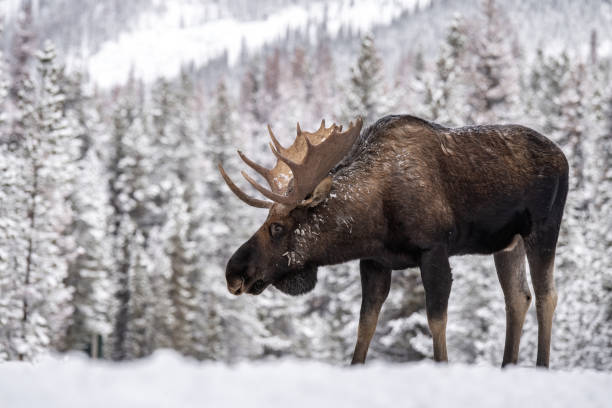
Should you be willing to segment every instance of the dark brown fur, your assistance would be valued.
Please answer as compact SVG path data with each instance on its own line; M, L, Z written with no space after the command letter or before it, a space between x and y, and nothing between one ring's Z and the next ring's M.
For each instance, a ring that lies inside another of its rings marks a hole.
M363 296L358 337L353 363L364 362L380 309L387 296L391 270L420 266L426 294L426 308L434 343L434 359L446 360L445 328L447 303L452 281L447 257L463 254L496 254L496 265L506 300L508 329L503 364L516 362L521 328L531 295L524 285L524 253L530 262L540 326L538 365L548 365L551 320L556 298L552 273L556 243L567 191L568 164L561 150L538 132L522 126L479 126L450 129L410 116L387 116L363 132L348 155L331 173L333 177L331 192L324 202L313 208L297 208L287 213L280 204L273 206L265 223L229 260L226 273L230 290L238 295L242 290L258 295L269 283L292 295L310 291L316 285L316 267L361 258ZM270 230L273 224L282 228L281 235L272 236Z

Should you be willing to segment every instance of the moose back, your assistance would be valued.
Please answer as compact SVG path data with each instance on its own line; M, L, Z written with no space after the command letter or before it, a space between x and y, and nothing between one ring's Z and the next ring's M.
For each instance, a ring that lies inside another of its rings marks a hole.
M243 171L245 179L268 200L254 198L237 187L219 165L219 170L231 190L249 205L269 209L268 217L258 231L233 254L226 267L227 289L234 294L260 294L269 284L293 296L311 291L317 282L317 267L359 259L362 287L362 300L356 346L351 363L363 363L377 323L379 313L389 291L392 270L419 267L425 291L428 324L433 338L434 360L447 361L446 338L447 307L452 281L449 256L465 254L493 254L506 305L506 339L502 365L517 362L521 331L532 296L525 275L525 256L530 264L538 321L537 365L548 366L552 320L557 298L553 277L555 250L568 188L568 163L560 148L534 130L519 125L501 125L448 128L408 115L385 116L363 131L361 118L344 130L335 124L327 128L324 121L316 132L301 131L298 123L296 140L289 148L282 147L270 128L271 150L278 160L272 169L263 168L238 151L244 162L264 178L270 187L265 188Z

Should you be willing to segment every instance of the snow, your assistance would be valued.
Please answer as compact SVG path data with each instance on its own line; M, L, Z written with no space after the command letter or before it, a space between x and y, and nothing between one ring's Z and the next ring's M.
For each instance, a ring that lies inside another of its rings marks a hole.
M20 3L21 5L21 0L2 0L4 1L0 1L0 14L2 14L6 16L16 15L19 9Z
M430 0L365 0L358 2L347 0L332 2L311 2L306 6L291 6L279 9L261 20L243 21L229 17L222 17L214 4L207 7L197 7L186 0L167 2L165 12L160 14L156 11L141 16L135 29L121 34L117 41L107 41L89 61L91 75L99 86L106 87L125 82L132 68L136 76L150 82L160 76L170 77L177 74L182 64L193 62L199 65L227 53L229 63L233 65L237 61L244 46L248 52L252 52L285 36L288 30L305 31L310 24L319 24L326 20L328 33L334 37L342 27L351 27L352 31L365 32L377 25L387 25L404 12L429 4Z
M588 371L547 371L530 368L512 368L503 370L490 366L440 365L429 362L413 364L390 364L376 363L357 368L332 366L322 363L287 360L259 363L242 363L231 366L187 360L168 350L162 350L147 359L126 363L95 362L79 355L47 358L36 364L13 362L0 364L0 402L3 407L114 407L232 407L236 406L295 407L329 406L348 407L386 407L390 406L415 407L463 406L492 408L526 406L583 407L607 407L611 396L612 373Z

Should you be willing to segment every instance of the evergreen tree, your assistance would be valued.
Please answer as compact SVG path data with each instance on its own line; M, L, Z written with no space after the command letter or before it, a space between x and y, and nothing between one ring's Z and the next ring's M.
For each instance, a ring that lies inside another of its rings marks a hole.
M117 312L113 334L112 358L119 360L128 357L126 337L129 320L130 284L130 271L134 268L130 262L137 258L130 250L146 244L131 244L138 236L146 241L143 231L149 232L149 217L147 197L150 197L148 179L151 169L150 139L145 132L142 114L135 109L135 88L128 86L113 115L113 153L110 165L110 200L112 208L111 229L113 244L114 262L117 305Z
M459 351L459 356L457 360L469 363L483 363L500 364L503 353L505 329L505 310L503 294L497 276L492 256L470 256L450 260L453 272L453 292L452 297L462 301L449 303L447 336L449 350L455 349Z
M383 98L383 90L382 63L377 52L372 35L366 35L362 41L356 68L351 68L351 74L346 104L342 117L347 121L352 120L361 115L366 123L372 123L380 117L385 110L385 101Z
M65 94L63 109L68 123L79 143L78 159L76 163L75 188L69 197L73 218L68 230L75 246L73 256L69 258L68 275L65 282L73 293L73 313L70 318L70 323L61 342L61 350L82 350L94 357L98 357L112 328L111 324L114 313L114 304L112 297L114 290L111 279L113 266L109 236L111 211L109 201L108 180L103 157L105 128L98 111L94 107L92 94L85 89L83 72L78 71L68 74L64 70L59 70L58 77Z
M311 97L311 75L305 53L304 49L300 48L296 48L294 52L293 59L290 61L291 75L286 75L282 77L279 86L279 101L276 105L274 118L273 122L276 129L288 129L294 127L297 120L301 123L313 123L317 122L317 118L312 118L309 114L308 105L303 102Z
M432 101L433 69L427 69L422 49L418 48L415 50L404 54L401 58L398 65L396 76L396 84L393 98L397 106L398 112L409 112L415 115L425 118L430 118L432 113L430 106Z
M232 138L235 133L234 125L233 108L231 105L225 83L222 79L218 84L216 91L216 99L209 116L209 125L208 130L209 138L208 149L207 153L213 162L224 164L229 160L228 146L231 145Z
M265 120L269 122L272 118L272 114L278 103L280 97L279 88L279 84L281 81L281 71L280 67L281 63L280 59L281 59L280 51L277 47L266 59L263 75L263 92L264 101L263 105L265 112Z
M68 268L68 275L65 282L72 290L73 294L72 304L74 309L62 346L63 350L86 350L93 356L99 356L100 340L106 339L112 328L111 324L114 311L113 293L115 289L110 276L112 268L111 243L108 239L110 214L108 195L108 185L105 181L104 168L96 150L92 146L78 163L77 177L74 191L70 198L74 215L71 234L77 247L76 256L71 261Z
M601 152L598 147L609 131L608 127L609 101L612 90L611 82L612 76L611 64L612 60L595 57L597 63L593 65L584 64L584 72L582 97L583 109L583 133L582 148L585 160L582 167L585 191L585 199L590 202L589 213L593 214L597 210L593 206L598 194L597 189L598 183L601 173ZM597 54L596 50L591 52Z
M180 182L187 183L186 193L190 200L199 200L203 190L200 186L201 174L205 172L205 166L202 162L202 157L204 153L204 142L201 129L202 125L198 115L200 110L194 92L195 85L194 81L186 71L182 71L175 93L176 104L171 120L170 132L175 133L178 145L173 154L173 158L177 163L176 173Z
M19 104L21 124L26 124L22 147L12 151L8 165L19 166L7 174L17 171L21 179L18 183L9 183L14 194L9 210L11 214L5 222L12 222L14 216L23 216L20 227L15 230L10 251L5 253L4 272L12 275L8 302L15 306L16 295L21 305L8 316L7 327L11 331L3 336L6 341L2 355L7 358L31 359L48 348L57 346L71 312L70 300L71 294L64 283L67 273L67 261L71 252L70 241L65 233L72 216L67 200L71 192L74 179L74 157L77 147L74 136L66 121L63 111L64 95L58 85L58 69L53 45L47 41L43 50L37 53L40 81L35 98L32 89L18 89L22 101L34 101L35 105Z
M507 121L513 117L513 109L516 102L518 77L513 60L511 37L507 17L495 0L483 0L481 6L481 24L475 27L470 40L472 46L470 50L471 58L468 81L472 85L468 91L468 105L470 109L468 120L473 123L498 123Z
M6 105L9 88L8 77L7 79L6 62L2 50L0 50L0 143L4 142L7 136L5 127L8 120L6 112ZM3 28L2 21L0 21L0 39L2 38Z
M29 168L26 157L21 150L17 152L9 148L9 144L1 143L0 148L0 171L3 176L0 191L0 291L1 295L0 300L0 361L14 359L22 352L27 351L27 344L23 344L21 337L22 327L22 313L24 289L22 280L27 250L26 229L22 220L26 219L29 181L24 178L25 170Z
M17 59L21 65L18 69L12 71L12 86L10 89L10 93L16 107L16 111L12 120L12 128L7 140L12 147L14 149L23 144L25 139L28 137L27 132L33 128L35 100L35 85L29 70L25 68L29 66L29 60L33 58L33 53L28 46L19 47L21 51Z
M253 127L249 133L251 137L259 126L258 125L265 122L265 115L262 109L263 104L259 103L263 90L262 91L263 85L260 77L261 75L259 69L259 60L255 58L248 62L250 62L241 82L240 95L240 106L247 123L251 122L253 123Z
M7 125L6 107L9 87L7 79L3 54L0 49L0 172L3 176L0 185L0 294L0 353L0 361L15 358L18 353L16 349L15 336L19 335L22 301L22 288L15 278L15 273L24 263L17 257L26 253L26 241L24 235L22 220L26 217L27 184L23 178L23 171L26 166L25 158L22 151L16 151L9 146L9 135ZM2 29L0 24L0 35Z
M115 282L117 310L114 322L112 345L108 352L109 356L116 360L126 359L126 350L125 339L128 321L128 305L130 294L128 286L128 276L130 265L129 242L134 233L133 228L128 229L129 219L124 202L128 194L127 187L123 181L124 177L124 163L129 160L124 144L124 139L133 120L133 108L127 100L121 99L118 103L118 107L113 113L112 119L113 123L112 147L113 151L109 165L109 179L110 201L112 208L111 229L114 260L114 274L113 278Z
M464 98L466 85L463 73L466 63L466 50L467 44L466 31L461 16L455 15L441 49L433 75L424 81L424 101L423 105L427 110L425 114L426 118L437 121L444 124L457 126L463 124L467 117Z
M358 268L358 263L352 263L327 267L319 272L323 278L321 283L328 298L326 312L324 319L327 323L326 330L322 334L326 344L323 356L323 360L341 362L349 360L352 355L357 327L361 292Z
M143 357L152 353L155 347L154 340L154 324L153 305L155 298L152 290L151 279L152 264L149 255L144 246L144 239L141 233L137 231L128 244L130 257L129 261L128 282L129 299L127 305L127 317L125 333L125 358L130 359ZM129 224L130 220L125 222Z
M325 35L319 38L313 58L313 66L309 68L314 72L310 73L312 77L310 86L308 83L309 79L307 74L307 101L311 101L310 108L312 111L312 120L330 119L330 115L334 114L337 109L338 100L337 102L338 89L335 64L329 43L330 39Z
M68 120L74 130L76 136L80 142L80 152L79 159L82 160L91 147L96 149L100 155L103 143L102 140L106 132L105 125L95 104L94 96L87 86L88 79L85 73L78 71L67 73L64 68L60 73L61 86L65 91L65 100L64 109Z
M596 161L599 165L600 173L597 179L597 185L594 203L594 214L592 223L594 231L590 238L597 243L595 256L592 265L592 274L599 275L595 286L586 289L597 293L596 302L590 310L591 312L588 329L588 342L580 343L583 359L576 363L583 366L606 370L612 370L612 363L609 357L609 352L612 348L612 226L608 221L612 212L612 98L609 98L606 114L607 118L607 129L596 141L596 146L600 147Z
M585 136L584 131L584 108L584 67L581 63L571 67L567 72L567 77L564 78L563 89L557 101L560 115L553 126L552 134L555 139L567 153L572 169L571 186L571 190L584 192L584 181L584 140ZM568 56L564 56L565 60L569 60Z
M150 111L151 155L153 172L149 176L150 185L155 185L158 191L150 200L156 204L157 208L149 208L155 219L150 221L156 225L161 226L165 222L164 215L169 199L172 181L177 173L182 158L178 157L180 145L184 142L182 138L189 135L179 132L177 122L181 119L180 115L184 107L178 105L176 92L169 81L164 79L159 79L154 85L151 91L152 97L152 105Z
M424 291L418 269L415 268L393 273L390 293L383 307L377 328L379 335L374 337L368 353L369 358L391 359L395 361L412 361L419 360L426 356L432 356L430 335L424 308L425 304Z
M206 213L209 218L204 221L213 230L220 234L230 231L227 216L232 212L250 211L237 203L224 185L216 167L219 163L228 171L232 173L234 169L238 168L234 146L238 143L237 122L235 117L234 108L227 91L224 81L220 81L216 89L215 102L209 114L208 129L208 137L205 143L204 155L209 166L206 172L205 182L206 188L205 196L207 208ZM222 241L211 243L209 256L225 259L230 255ZM244 229L237 227L231 231L244 234ZM223 214L220 218L217 214ZM222 212L217 211L223 208Z
M197 244L194 240L193 215L185 199L185 190L177 184L168 208L168 220L162 233L166 240L166 253L169 259L170 274L168 295L171 303L171 318L170 336L172 347L176 350L187 355L198 355L193 350L198 347L198 342L204 340L203 336L195 331L201 317L198 313L199 296L198 287L198 269Z
M11 97L15 101L19 99L19 92L23 87L24 83L31 80L30 70L35 48L34 42L35 38L33 30L32 5L31 0L26 0L22 2L17 18L17 29L13 40L12 49L11 76L11 87L10 91Z

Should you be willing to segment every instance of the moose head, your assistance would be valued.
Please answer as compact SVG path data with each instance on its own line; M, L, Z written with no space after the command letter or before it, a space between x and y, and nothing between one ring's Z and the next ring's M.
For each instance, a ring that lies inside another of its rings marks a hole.
M354 126L351 121L348 130L342 132L342 127L335 124L325 128L325 119L321 123L320 128L315 132L302 131L298 122L296 139L289 148L284 148L278 141L268 124L268 130L271 138L270 149L278 161L271 170L254 162L238 151L240 158L268 182L270 189L265 188L243 171L242 175L254 188L271 201L262 200L252 197L236 186L219 163L219 169L225 181L233 193L246 203L257 208L268 208L269 212L266 220L256 233L234 253L227 264L226 275L228 290L235 295L246 293L258 295L270 284L287 294L298 295L314 289L317 277L317 266L321 264L317 258L323 256L321 248L314 248L309 241L314 236L324 233L323 229L311 230L318 220L324 220L319 214L332 189L332 178L330 172L347 154L353 146L362 129L362 121L360 117ZM328 243L333 243L334 236L326 236ZM300 226L308 225L308 236ZM307 222L314 219L315 223Z

